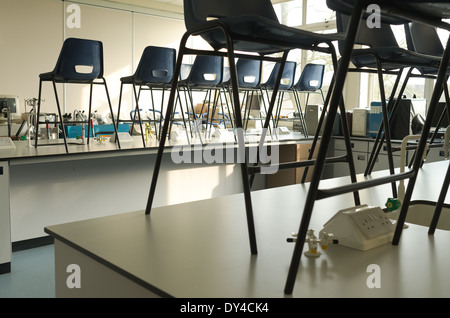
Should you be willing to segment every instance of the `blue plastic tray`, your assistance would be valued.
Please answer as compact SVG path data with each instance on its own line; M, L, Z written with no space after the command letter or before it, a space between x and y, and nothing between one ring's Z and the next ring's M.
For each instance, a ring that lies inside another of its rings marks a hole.
M95 133L96 134L101 132L102 134L103 135L112 136L113 132L114 132L114 128L112 124L108 124L106 125L94 125L94 131L91 130L90 135L90 137L93 137ZM77 125L71 126L66 125L65 127L66 133L67 138L75 138L81 136L82 132L82 127L81 125ZM130 126L130 124L119 124L118 128L118 132L129 132ZM87 137L88 128L86 124L85 127L85 137Z

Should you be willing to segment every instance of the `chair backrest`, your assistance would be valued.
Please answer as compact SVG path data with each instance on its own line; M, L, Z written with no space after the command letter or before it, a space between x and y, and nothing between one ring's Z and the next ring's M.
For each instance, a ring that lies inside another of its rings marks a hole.
M283 71L281 80L279 88L281 90L287 90L291 88L294 84L296 64L296 62L290 61L286 61ZM273 89L275 85L277 76L280 68L280 63L276 62L274 66L270 75L268 79L264 85L267 89Z
M224 65L223 57L219 56L202 55L198 55L195 59L193 64L189 75L186 81L188 84L193 85L213 87L218 85L222 82L223 76L223 63Z
M73 80L88 81L103 77L103 47L102 42L93 40L74 38L67 38L64 42L57 62L53 72L56 77L66 80Z
M172 80L175 66L176 56L176 50L171 48L152 46L147 46L144 50L134 76L138 79L146 83L159 83L163 84L170 83Z
M325 65L321 64L317 64L307 63L304 68L297 83L295 84L294 88L299 91L309 91L314 92L318 90L322 87Z
M353 11L354 3L355 5L355 0L326 0L327 7L330 9L339 13L342 13L347 15L351 15ZM406 23L407 20L400 17L393 16L382 14L381 17L381 22L391 24L400 25ZM363 19L366 19L372 15L372 12L370 11L363 10L361 15ZM414 0L417 2L421 1L426 2L426 0ZM408 1L403 1L406 2Z
M444 53L444 48L440 39L438 35L435 27L417 22L411 22L405 25L405 29L406 37L409 49L415 51L419 53L431 55L440 56Z
M247 15L254 15L269 19L273 21L279 22L272 4L270 0L214 0L184 0L184 19L187 30L189 30L204 25L208 20L216 18L226 18ZM217 30L201 36L213 47L217 49L222 47L225 40L223 32Z
M374 28L369 28L363 20L359 25L357 36L355 40L355 44L365 45L372 48L391 47L399 47L396 39L390 25L385 23L380 23L380 27ZM349 24L350 16L343 14L339 12L336 12L336 23L338 32L346 32ZM339 48L342 53L343 41L339 41Z
M238 79L238 84L240 88L256 88L260 84L261 78L261 70L262 64L261 60L256 60L243 58L239 58L236 64L237 73Z

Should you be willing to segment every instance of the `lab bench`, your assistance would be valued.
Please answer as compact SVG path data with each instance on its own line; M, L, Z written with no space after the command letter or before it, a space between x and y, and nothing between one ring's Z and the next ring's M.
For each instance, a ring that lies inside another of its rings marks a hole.
M298 230L309 184L298 184L256 191L252 193L258 254L251 256L246 225L244 197L240 193L166 207L153 208L148 216L142 211L131 211L127 213L46 227L46 231L55 239L55 269L56 297L170 297L193 298L276 298L285 297L283 292L294 245L286 240ZM399 245L386 244L363 251L340 245L331 245L316 258L302 257L293 293L287 297L350 298L450 297L450 279L447 274L450 263L450 254L446 253L450 232L441 228L432 236L428 236L426 224L409 223L407 218L408 229L404 229ZM437 200L448 161L442 161L425 165L420 170L412 202ZM316 201L310 225L316 233L323 228L326 221L340 210L353 206L352 193ZM382 185L360 191L361 203L383 207L390 192L390 185ZM72 263L78 265L80 288L67 285L67 278L73 273L66 271ZM351 182L349 177L321 180L321 188L330 188ZM374 176L386 175L388 171L375 171ZM366 178L358 174L359 181Z
M0 264L6 264L2 272L8 272L8 259L11 259L11 250L25 248L40 241L47 242L49 237L44 231L44 226L118 214L145 208L157 151L157 141L153 138L143 147L141 136L133 136L133 142L122 142L120 150L116 144L108 141L100 143L91 139L89 144L81 144L80 140L70 139L68 154L63 145L48 141L49 145L40 145L36 148L26 140L14 140L15 149L0 149L0 227ZM242 181L239 172L235 173L235 169L241 169L239 164L206 163L178 164L172 160L172 150L178 146L194 155L207 147L196 144L189 145L182 141L175 140L167 142L154 203L154 207L170 205L242 192ZM271 145L304 143L311 141L292 134L269 142ZM259 175L255 178L254 189L265 188L265 175ZM247 151L259 142L259 137L251 135L246 144ZM227 144L215 141L219 147L237 147L235 143Z

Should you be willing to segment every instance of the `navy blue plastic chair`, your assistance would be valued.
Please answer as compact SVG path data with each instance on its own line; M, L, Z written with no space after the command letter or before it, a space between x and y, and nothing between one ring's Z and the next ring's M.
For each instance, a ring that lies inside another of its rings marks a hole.
M240 89L257 89L261 82L262 68L262 64L261 60L244 58L239 58L236 63L237 75L238 85ZM231 86L231 80L226 84Z
M39 75L39 92L36 122L36 131L38 133L42 90L42 86L43 82L52 82L56 100L58 113L66 151L69 152L68 147L66 134L56 84L58 83L75 84L86 84L90 85L90 95L88 116L87 118L88 122L83 124L87 124L88 133L87 136L90 136L90 127L89 122L91 118L92 95L93 85L98 84L103 85L105 89L115 132L117 133L114 117L106 81L103 75L104 70L103 65L103 47L102 42L93 40L74 38L67 38L64 42L55 67L52 72L43 73ZM36 134L35 143L36 148L38 145L38 137ZM88 144L90 139L88 138Z
M423 54L438 56L442 56L444 52L444 48L437 32L436 27L429 25L417 22L410 22L405 25L406 40L408 45L408 49ZM438 73L435 70L434 68L434 73Z
M262 60L280 63L280 70L284 68L288 53L294 49L316 50L333 56L333 66L337 65L336 53L332 42L343 38L339 34L320 34L282 25L278 20L272 4L270 0L184 0L184 11L185 23L187 30L181 40L169 102L162 133L163 137L168 133L171 115L175 104L177 88L177 81L184 55L210 55L227 57L230 65L230 76L238 144L245 144L236 66L236 59L244 57L257 58ZM253 218L249 178L249 173L254 173L258 167L249 170L247 158L241 164L241 167L251 254L257 254L256 239ZM161 138L155 165L145 213L149 214L151 210L161 163L164 151L164 138ZM191 36L200 36L211 46L211 50L198 50L187 46L187 42ZM277 80L266 117L264 128L268 128L275 103L280 81ZM352 156L347 156L351 171L355 170ZM266 133L263 129L261 141L265 141ZM347 140L348 150L352 151L348 135ZM352 179L356 180L356 175L352 172ZM281 53L277 56L273 56L274 53ZM281 71L277 77L281 79Z
M430 55L438 57L442 57L444 50L443 46L437 31L436 27L418 22L410 22L405 24L405 32L408 49L418 52L418 53ZM450 119L450 96L448 87L445 83L443 86L445 101L446 99L446 105L441 114L436 125L436 128L430 139L430 144L433 143L437 136L439 129L445 116ZM438 72L438 68L421 67L423 68L418 68L419 72L425 77L434 79ZM410 161L409 167L411 167L414 157L413 155ZM447 71L447 76L450 76L450 68Z
M322 88L325 68L325 65L321 64L307 63L301 72L299 79L292 88L292 90L297 109L298 114L303 128L303 132L306 137L308 137L308 133L307 126L304 116L307 110L309 103L309 98L310 94L320 94L322 98L323 103L325 104L325 99ZM301 106L301 99L299 95L301 93L306 94L305 109L304 113ZM306 177L306 172L303 176Z
M187 109L186 114L196 114L196 110L194 106L194 92L204 93L203 103L199 112L199 116L189 117L188 121L191 131L191 136L193 136L191 121L200 119L204 119L206 124L212 125L212 119L220 102L220 93L222 88L222 84L224 68L224 62L223 57L217 56L200 55L196 56L189 74L187 78L178 82L178 90L184 92L187 105L186 106ZM180 102L181 113L184 114L181 103ZM205 117L202 117L205 113L209 114ZM201 137L200 131L195 131L199 133ZM172 118L172 123L175 121ZM186 123L184 122L186 128Z
M309 95L313 93L318 93L322 96L322 101L325 102L324 95L322 89L325 66L324 64L319 64L307 63L301 72L299 79L292 89L297 93L307 93L307 96L305 104L305 109L308 105Z
M236 63L237 79L239 92L244 94L241 100L241 109L245 111L242 118L244 127L248 128L248 121L252 105L257 99L258 105L261 98L259 86L261 82L262 68L262 60L245 58L239 58ZM228 81L224 81L224 89L229 93L231 102L233 106L233 92L231 86L231 81L228 77ZM233 116L230 116L230 121L233 126ZM232 106L234 112L234 105L233 107Z
M290 61L286 61L282 71L281 80L279 84L279 90L288 90L294 85L296 62ZM270 75L266 82L261 84L260 87L265 90L273 90L277 82L277 75L280 70L281 64L279 63L275 63L272 70Z
M282 103L284 98L284 94L290 90L294 84L296 66L296 62L290 61L286 61L282 73L278 89L277 103L275 112L273 118L272 117L274 128L278 127L279 118L281 113ZM280 68L281 64L276 62L266 82L261 84L260 87L263 96L264 91L268 101L270 101L270 96L269 91L273 92L278 79L277 78ZM266 115L267 113L267 108L263 97L263 103L265 110Z
M139 63L133 75L121 78L121 85L119 98L118 115L117 122L119 125L123 86L128 84L133 86L133 92L135 99L135 110L131 119L132 124L131 129L131 135L133 132L135 124L137 120L140 126L143 145L146 146L142 122L146 121L141 118L139 102L142 90L150 90L152 108L149 110L153 112L153 121L155 128L155 133L158 138L159 136L156 117L156 112L153 93L156 89L162 91L160 111L163 111L164 97L164 92L169 89L173 78L174 69L176 57L176 50L171 48L154 46L147 46L142 53Z

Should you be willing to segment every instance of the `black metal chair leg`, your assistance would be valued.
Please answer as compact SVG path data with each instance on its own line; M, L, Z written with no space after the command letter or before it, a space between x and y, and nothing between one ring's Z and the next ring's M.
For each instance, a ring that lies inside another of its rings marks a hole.
M381 99L382 111L383 121L385 129L385 133L384 133L386 141L389 169L391 175L395 174L394 168L391 138L389 121L384 88L383 76L381 67L381 63L377 57L378 76ZM397 187L395 182L391 183L392 189L393 197L397 197Z
M378 131L375 140L370 157L369 157L364 174L365 177L371 174L384 141L384 121L382 120ZM398 104L401 97L406 87L406 84L413 69L411 67L407 74L406 78L398 96L397 100L394 103L394 99L398 85L402 76L403 68L398 74L387 105L388 111L389 121L392 117L392 112L394 108L393 104Z
M150 91L151 103L152 107L153 119L153 123L155 130L155 137L158 141L159 140L159 136L158 129L156 122L156 114L154 98L153 93L153 88L152 88L149 86L148 86ZM162 100L161 111L164 99L164 89L162 89Z
M449 165L441 190L435 209L430 225L428 233L430 235L434 235L441 213L448 190L450 182L450 165Z
M344 116L341 121L343 131L345 144L346 148L348 165L349 167L350 177L352 184L357 182L355 165L353 156L352 152L350 128L349 129L348 122L346 116ZM361 205L359 194L356 190L355 192L353 192L355 206ZM344 113L346 108L345 108L343 99L342 97L339 106L341 113Z
M445 98L446 104L436 125L435 130L432 135L429 141L430 146L433 143L437 136L445 115L448 117L449 113L450 98L448 89L447 84L448 76L447 78L443 84L443 90ZM429 147L426 151L426 153L422 158L422 162L421 167L422 167L428 154L430 150Z
M311 160L315 151L320 134L321 129L324 122L332 91L333 91L332 87L334 87L334 74L333 76L330 83L330 87L327 93L326 99L325 100L323 109L321 115L319 119L318 125L314 135L311 147L310 152L308 155L308 160ZM301 183L305 183L306 182L306 178L309 170L309 167L305 167L302 178ZM305 108L305 112L306 112L307 106L306 104ZM336 72L336 67L335 70Z
M446 106L442 112L440 117L436 126L435 132L432 135L429 141L430 146L434 141L437 135L439 128L441 125L446 112L447 112L447 105L449 105L449 101L448 90L446 83L446 79L443 84L443 92L446 92L445 96L446 102ZM416 150L415 150L408 165L408 168L411 168L415 159L416 154ZM426 152L422 158L421 167L422 167L429 152L429 148L424 151Z
M116 141L117 139L118 148L121 149L120 141L118 137L118 123L116 127L111 101L108 88L106 82L105 78L103 77L102 79L106 94L110 112L111 116L112 123L114 130L115 135L117 136Z
M185 33L180 42L180 49L174 72L172 85L162 132L157 154L149 193L145 212L146 216L150 214L156 190L157 181L160 169L165 146L165 142L175 103L176 91L182 63L182 58L187 50L186 45L188 38L190 37L190 33ZM227 38L227 47L230 70L231 82L233 91L237 128L238 140L238 144L245 147L245 144L239 100L237 74L235 62L234 47L231 39L223 28L217 27L223 31ZM248 167L245 157L241 165L241 171L243 183L245 203L251 254L257 254L257 248L255 231L254 227L253 212L249 182L248 177Z
M182 62L182 58L184 54L184 48L188 39L189 35L185 34L182 38L180 44L180 49L179 56L175 68L166 113L164 120L163 128L160 135L161 139L159 145L154 167L152 179L146 207L145 212L146 215L150 215L151 210L153 203L156 187L161 165L166 139L173 110L175 103L175 97L177 89L178 79L180 75L181 66Z
M38 144L39 126L39 121L41 104L42 88L42 80L40 80L39 83L39 88L37 104L37 112L35 116L34 122L35 132L35 148L37 148Z
M307 231L308 231L313 208L326 157L329 142L331 137L337 110L342 98L342 92L356 35L361 17L364 1L357 1L353 9L353 13L350 19L350 23L347 34L343 52L337 71L335 83L330 102L330 106L317 157L312 179L310 184L298 233L284 291L288 295L292 294L305 241Z
M87 138L87 144L89 144L90 139L91 127L90 122L91 118L92 104L93 86L92 82L90 85L90 93L88 110L87 125L87 135L86 140ZM92 132L93 134L95 133L93 132ZM84 135L83 138L85 137Z
M61 109L58 96L57 89L55 81L52 81L54 91L57 104L57 108L61 126L62 131L63 135L64 143L67 154L69 152L68 147L67 140L65 132L65 129L62 116ZM39 119L38 120L39 122Z
M412 194L422 160L422 156L424 153L428 137L431 127L433 115L437 107L442 91L442 86L446 78L446 73L450 58L450 38L449 36L447 43L440 65L438 75L430 102L427 116L417 148L416 155L413 167L414 175L409 180L397 222L392 244L397 246L399 243L403 227L407 214Z
M245 144L243 127L243 123L241 115L240 101L239 97L238 80L234 54L234 48L231 39L227 38L227 46L230 71L230 76L233 94L234 104L236 116L236 126L238 145L238 149L242 149L237 153L243 153L245 148ZM251 254L255 255L258 253L257 248L256 238L251 197L251 192L248 174L248 165L245 157L243 161L240 165L244 191L244 197L245 203L250 246Z
M384 122L382 121L379 128L375 141L364 175L366 176L371 174L373 170L375 163L384 142L385 136L383 131L384 127ZM410 68L406 76L402 86L399 92L398 97L395 102L390 100L388 104L390 110L389 120L391 121L394 117L399 103L401 99L403 93L406 88L407 84L413 70L413 68ZM391 99L393 96L391 93ZM398 79L401 77L399 75Z
M118 110L117 117L116 128L118 131L118 127L120 122L120 117L121 105L123 90L123 83L121 83L119 94L119 96ZM119 138L116 138L116 142L118 139Z
M303 112L301 106L301 101L297 91L295 90L291 93L293 93L296 105L297 111L299 115L299 118L305 138L308 138L308 134L307 130L306 121L305 121Z
M136 87L134 81L132 85L133 87L133 93L135 97L135 101L136 105L135 109L135 113L134 117L135 117L137 112L138 116L139 124L141 131L141 137L144 149L146 146L145 139L144 134L145 136L144 129L142 124L142 120L140 112L139 101L139 97L136 91ZM134 118L133 120L133 128L134 126ZM119 139L118 137L117 139Z
M248 92L246 96L247 96L246 101L245 99L246 103L245 112L248 114L244 115L245 121L245 129L249 128L248 127L248 123L249 123L251 107L254 96L254 92L251 92L251 94Z
M189 112L193 113L192 114L192 121L195 121L195 111L193 102L189 103L187 98L186 95L186 90L184 93L184 98L186 102L186 108L188 116L188 120L187 120L189 127L189 131L192 139L194 136L195 135L192 128L191 117L190 119ZM181 97L179 91L177 95L178 97L178 102L180 103L180 107L182 107ZM190 111L189 109L189 104L191 107Z
M439 132L439 127L440 129L445 116L446 117L447 115L447 119L450 119L449 115L450 111L449 107L450 103L450 97L448 88L447 83L443 83L443 90L445 98L445 106L440 116L437 125L436 123L436 128L432 135L430 139L430 144L432 144L437 137L437 136Z

